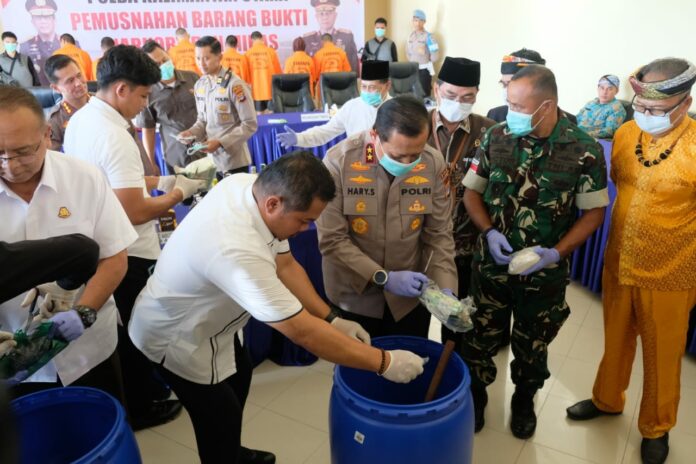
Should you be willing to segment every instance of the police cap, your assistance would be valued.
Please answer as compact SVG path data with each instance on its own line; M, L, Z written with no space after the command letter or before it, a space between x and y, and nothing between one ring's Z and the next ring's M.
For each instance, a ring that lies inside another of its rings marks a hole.
M25 4L25 9L33 16L54 16L57 9L57 6L54 0L27 0Z
M311 0L311 6L314 7L321 6L325 5L340 6L340 0Z

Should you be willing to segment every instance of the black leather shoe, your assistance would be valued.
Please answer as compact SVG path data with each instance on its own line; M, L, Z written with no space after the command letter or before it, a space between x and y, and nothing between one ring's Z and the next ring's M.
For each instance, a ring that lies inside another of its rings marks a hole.
M534 402L533 400L535 392L531 392L517 388L512 398L511 405L511 430L514 436L520 439L528 439L534 434L537 424L537 420L534 408Z
M471 388L474 405L475 427L474 431L477 433L482 429L485 423L484 413L488 400L488 396L485 388Z
M239 464L275 464L276 458L274 454L269 452L258 450L253 450L245 447L241 447L240 452Z
M580 421L593 419L600 416L607 415L612 416L621 414L621 412L608 412L598 409L591 399L587 399L579 402L571 406L566 409L567 417L572 420Z
M181 413L182 406L179 400L167 400L154 402L145 413L131 416L131 425L133 430L136 431L164 424L173 420Z
M669 434L667 433L661 437L654 439L643 438L641 445L641 458L643 464L661 464L665 462L669 452Z

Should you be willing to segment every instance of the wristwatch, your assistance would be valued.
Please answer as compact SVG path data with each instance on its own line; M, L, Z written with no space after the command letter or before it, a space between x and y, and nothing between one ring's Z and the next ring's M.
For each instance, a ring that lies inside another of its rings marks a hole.
M97 318L97 312L93 309L87 306L83 305L78 305L73 308L78 314L85 328L89 328L93 325Z
M377 271L373 274L372 278L372 282L376 285L381 287L385 286L388 280L388 272L382 269Z

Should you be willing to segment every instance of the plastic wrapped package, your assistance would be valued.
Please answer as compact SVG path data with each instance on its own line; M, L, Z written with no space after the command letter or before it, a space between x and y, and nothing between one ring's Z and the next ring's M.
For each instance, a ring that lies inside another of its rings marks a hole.
M175 174L182 174L191 179L204 180L207 182L206 191L211 189L214 184L213 182L216 178L216 171L217 169L213 161L208 157L196 160L190 163L183 168L175 167Z
M20 329L14 333L14 340L17 345L0 358L0 378L11 385L21 382L32 375L49 362L68 345L68 342L54 335L53 321L41 322L29 335Z
M511 255L511 260L508 266L508 273L512 275L518 275L524 272L539 262L541 258L537 253L533 251L533 247L529 247L516 252Z
M473 328L473 323L470 316L475 313L476 309L470 296L460 300L451 295L443 293L437 284L430 280L419 299L424 306L444 325L449 329L455 332L465 332Z

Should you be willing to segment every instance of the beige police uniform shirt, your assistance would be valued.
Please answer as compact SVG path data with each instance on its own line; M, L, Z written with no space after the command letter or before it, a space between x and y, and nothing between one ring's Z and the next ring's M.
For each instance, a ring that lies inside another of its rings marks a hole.
M434 71L433 62L437 61L439 57L439 45L436 39L429 31L413 31L409 36L406 52L408 62L417 62L419 65L419 69L428 69L431 75L435 75Z
M248 166L251 162L247 141L255 132L257 128L257 118L249 85L240 78L232 73L226 86L224 81L228 78L226 68L222 68L216 76L202 76L195 85L194 91L198 116L196 123L189 129L198 141L219 140L223 146L215 152L209 155L214 162L218 171L223 172L241 167Z
M418 305L418 299L400 297L372 284L371 280L375 271L382 269L389 271L408 270L422 273L431 252L433 257L426 274L442 288L457 289L457 275L454 263L454 248L449 200L441 176L446 167L441 155L427 146L419 164L408 174L394 178L379 165L368 131L350 137L332 148L323 160L337 184L337 197L331 201L317 221L317 225L326 293L331 302L347 311L374 318L382 318L386 302L397 322Z

